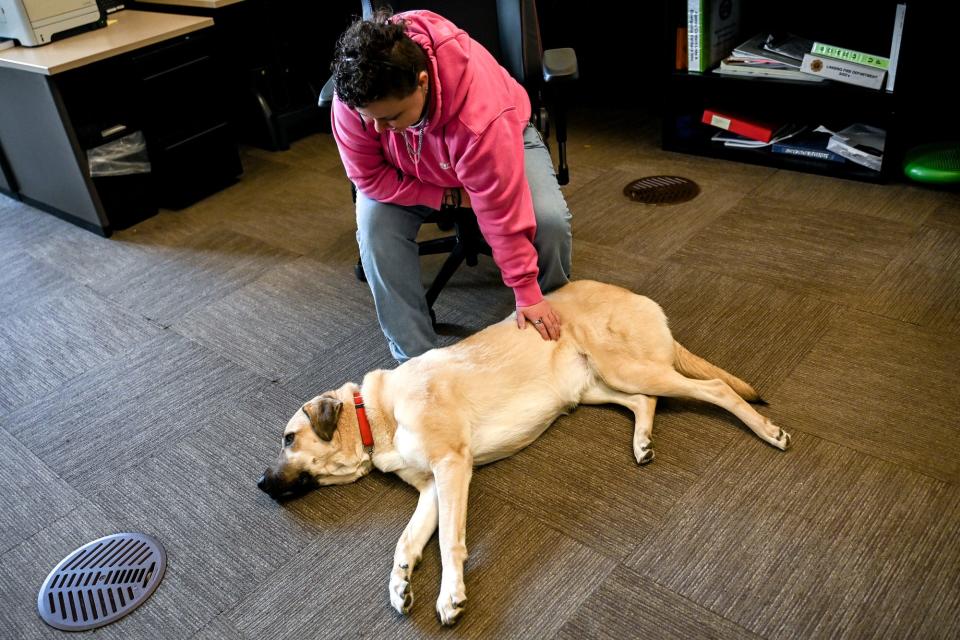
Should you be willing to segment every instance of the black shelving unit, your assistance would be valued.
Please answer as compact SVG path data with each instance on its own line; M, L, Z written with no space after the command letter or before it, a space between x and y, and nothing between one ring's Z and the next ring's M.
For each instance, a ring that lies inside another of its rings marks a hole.
M930 3L909 2L894 93L828 81L817 83L756 77L745 77L674 70L676 26L684 22L686 0L669 0L664 14L666 23L664 49L670 53L664 57L663 125L662 146L667 150L871 182L886 182L898 179L904 151L914 138L910 120L916 118L919 78L909 79L911 59L915 59L919 42L915 32L928 29ZM710 139L719 129L700 123L705 108L727 111L765 122L820 125L836 130L856 122L879 127L887 131L883 165L879 172L851 162L842 163L777 154L767 148L753 149L728 148ZM779 30L853 49L889 55L897 1L881 0L872 3L814 0L803 3L773 3L760 0L741 0L741 41L760 31Z

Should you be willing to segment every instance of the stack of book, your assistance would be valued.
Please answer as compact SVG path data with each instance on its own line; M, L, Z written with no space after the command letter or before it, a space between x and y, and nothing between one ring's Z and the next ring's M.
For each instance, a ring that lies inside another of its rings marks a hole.
M773 123L750 118L724 110L708 108L703 111L702 122L716 128L724 130L711 137L714 142L722 142L726 147L757 148L765 147L790 138L803 130L802 126L793 124Z
M822 126L814 129L810 126L791 123L783 124L761 121L724 110L705 109L701 122L722 130L712 135L711 140L729 148L752 149L767 149L772 153L839 163L845 163L849 159L872 168L880 165L872 160L862 161L867 149L846 149L864 143L862 139L852 140L854 132L863 133L860 125L855 125L835 134ZM880 147L880 160L882 161L882 140L878 143L875 138L867 143L866 147Z
M898 3L896 10L889 57L880 56L819 42L812 42L807 52L803 55L800 70L814 77L819 77L879 90L886 84L886 90L892 93L903 33L906 3Z
M798 57L771 48L770 43L776 41L776 36L763 32L753 36L735 48L731 54L722 60L714 72L719 74L768 77L789 80L812 82L820 82L824 78L804 73L800 69L803 53Z
M900 5L893 35L890 58L812 40L791 34L760 32L735 48L732 53L722 60L714 72L722 74L760 76L803 81L820 81L827 79L879 90L883 87L886 79L888 90L892 90L894 72L902 34L903 16L903 5ZM891 76L887 81L888 70Z

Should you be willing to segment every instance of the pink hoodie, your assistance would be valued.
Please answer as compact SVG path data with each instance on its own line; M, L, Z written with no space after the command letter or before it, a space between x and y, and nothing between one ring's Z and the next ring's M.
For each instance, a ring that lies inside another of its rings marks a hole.
M536 226L531 195L525 176L523 132L532 112L527 94L489 52L452 23L434 13L420 10L397 14L391 19L407 21L406 33L427 52L431 100L420 160L415 164L401 138L403 134L416 147L414 132L377 134L372 124L364 124L359 114L335 98L331 115L333 133L348 177L360 191L373 200L407 206L424 205L439 210L445 188L463 187L468 193L481 230L502 273L505 284L514 290L517 306L529 306L543 300L537 280L537 254L533 244Z

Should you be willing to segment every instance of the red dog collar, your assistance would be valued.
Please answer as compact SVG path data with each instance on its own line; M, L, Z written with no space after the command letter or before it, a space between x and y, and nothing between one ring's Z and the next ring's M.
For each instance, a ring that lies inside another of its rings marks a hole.
M370 426L365 411L364 402L361 393L358 391L354 393L354 400L358 424L363 445L369 454L372 454L374 442Z

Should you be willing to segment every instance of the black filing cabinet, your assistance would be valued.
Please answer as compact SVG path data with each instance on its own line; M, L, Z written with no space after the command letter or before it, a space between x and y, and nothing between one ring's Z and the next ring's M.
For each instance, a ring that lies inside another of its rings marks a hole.
M231 184L242 172L235 136L228 121L222 75L213 56L210 36L206 30L179 37L56 76L56 85L73 125L79 146L83 153L134 133L142 133L150 166L149 172L118 176L91 177L112 229L122 229L155 214L158 208L181 209Z
M213 56L212 37L206 33L191 35L164 43L132 56L130 64L140 86L137 97L160 203L165 208L179 209L231 183L242 171L236 144L236 137L228 118L229 108L224 99L226 93L218 61Z

